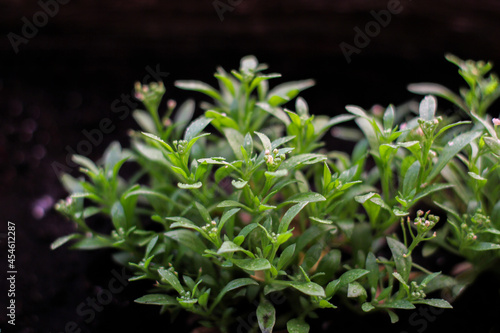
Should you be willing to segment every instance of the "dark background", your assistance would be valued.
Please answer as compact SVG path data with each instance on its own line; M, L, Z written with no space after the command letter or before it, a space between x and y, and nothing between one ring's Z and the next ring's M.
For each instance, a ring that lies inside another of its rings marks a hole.
M5 323L5 246L1 245L0 322L3 332L63 332L67 322L74 321L85 332L145 332L153 328L159 331L190 332L196 325L186 316L171 325L167 316L158 316L157 308L135 304L130 301L144 294L148 284L132 283L121 293L88 325L75 313L78 305L107 287L114 266L107 251L88 252L72 251L65 248L50 252L49 245L57 237L70 233L74 227L51 209L53 203L66 195L52 167L54 161L64 165L67 154L66 145L74 150L85 137L82 131L98 128L100 119L109 117L117 128L92 149L91 158L98 159L110 141L119 140L126 145L126 130L134 125L132 117L121 119L112 110L112 103L131 93L134 82L146 76L146 66L170 73L164 80L168 97L181 102L189 95L172 87L177 79L196 79L215 84L212 75L219 64L228 70L238 67L241 56L253 54L270 66L270 71L282 73L284 78L274 82L311 78L317 81L317 86L303 93L314 114L342 114L345 104L355 104L368 108L374 104L403 103L414 97L405 89L408 83L426 81L442 83L456 91L462 84L455 67L444 60L444 53L451 52L462 58L490 60L500 64L500 1L400 0L401 13L391 16L391 20L348 64L339 46L343 42L354 45L355 27L364 30L366 24L374 19L370 11L387 9L389 1L333 0L218 1L207 0L161 1L92 1L72 0L54 10L54 14L22 43L16 54L8 37L12 32L22 38L24 19L32 23L34 16L44 23L40 4L35 1L0 0L0 218L3 234L8 220L16 223L16 297L17 313L15 329ZM327 320L323 331L351 329L355 331L375 327L393 332L436 332L442 330L460 330L471 324L476 332L500 332L497 317L500 310L498 276L486 273L455 303L455 309L423 320L413 312L401 313L401 322L393 326L385 316L367 316L360 320L345 309L322 313ZM232 7L220 16L213 5L218 3ZM320 322L315 324L313 332L320 332ZM491 111L498 117L498 104Z

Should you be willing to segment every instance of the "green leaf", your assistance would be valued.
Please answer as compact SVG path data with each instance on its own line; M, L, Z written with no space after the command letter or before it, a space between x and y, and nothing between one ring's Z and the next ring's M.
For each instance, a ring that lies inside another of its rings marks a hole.
M353 283L349 283L348 286L347 297L352 298L362 297L366 297L367 294L365 289L364 288L360 283L356 282L351 282Z
M411 191L417 187L417 183L421 165L419 161L415 161L408 169L404 177L403 186L403 195L406 199L408 197Z
M218 227L221 230L229 219L233 216L240 211L240 208L235 208L225 211L221 217Z
M122 161L124 158L119 142L115 141L114 141L107 147L105 152L104 153L103 157L104 161L104 168L106 172L106 176L107 178L111 178L111 173L115 166L121 161L121 165L125 161Z
M170 225L170 229L171 227L172 229L182 227L180 228L192 229L202 233L202 229L191 221L186 218L182 217L166 217L165 220L176 221Z
M277 269L280 270L285 267L289 263L293 256L295 251L296 245L297 244L292 244L290 245L284 249L279 258L277 266Z
M242 189L243 188L247 185L248 181L241 180L237 181L238 180L232 180L231 184L236 188L238 189Z
M296 81L288 82L278 85L271 90L268 94L268 103L272 106L277 106L283 104L298 95L299 92L306 89L311 87L315 84L314 80L304 80L300 81Z
M99 174L99 170L98 168L93 161L86 157L81 155L72 155L71 159L74 162L91 171L95 175Z
M286 200L285 203L304 203L317 202L324 201L327 199L321 195L321 194L313 192L308 192L306 193L297 193Z
M329 283L326 288L326 295L329 297L333 296L340 288L344 287L358 279L370 273L370 271L363 269L352 269L342 274L340 278Z
M207 305L210 294L210 290L209 288L206 292L199 296L201 297L198 298L198 302L202 307L206 307Z
M223 127L221 128L232 128L237 130L239 127L236 121L229 117L224 113L222 113L212 110L207 110L205 113L205 117L209 118L213 118L215 121L211 124L215 125L213 126L217 128Z
M260 102L256 104L256 105L263 110L269 113L280 120L286 125L284 126L288 126L291 122L289 118L285 112L280 108L278 107L274 107L265 102Z
M465 124L469 124L472 122L468 121L458 121L460 122L453 123L445 126L441 128L435 136L436 137L440 136L442 134L447 131L447 130L456 126L465 125Z
M178 188L183 189L197 189L201 187L202 187L202 182L197 182L192 184L188 184L182 183L178 182L180 183L177 183Z
M467 247L469 249L476 251L485 251L496 250L500 249L500 244L498 244L487 242L476 242L472 245Z
M244 136L238 131L232 128L224 128L223 131L230 146L237 159L241 160L243 159L243 155L240 148L244 143Z
M473 131L464 133L456 137L446 145L446 147L442 150L440 155L438 161L427 178L425 182L429 183L436 177L452 158L475 139L481 135L481 132L477 131Z
M420 284L422 285L426 285L431 281L441 274L441 272L437 272L430 274L425 277L421 282Z
M288 170L284 169L280 169L273 172L269 171L265 171L265 176L268 177L284 177L288 175Z
M148 258L156 245L159 238L159 235L157 235L153 237L148 243L145 254L145 258Z
M398 145L392 144L383 144L379 146L379 153L380 157L384 162L388 162L391 156L391 155L395 154L399 147Z
M287 322L287 329L289 333L308 333L310 329L310 327L306 322L301 319L294 318L296 319L292 319Z
M133 111L132 115L134 119L139 125L143 131L151 133L157 134L157 130L154 121L151 117L149 113L142 110L136 110L134 111Z
M433 83L418 83L416 84L412 84L408 85L408 90L414 93L424 95L430 94L438 96L444 98L453 103L461 108L466 111L467 107L460 97L447 88L441 85Z
M112 222L116 230L123 228L126 232L127 228L127 221L123 207L119 201L116 201L113 205L111 209L111 214Z
M400 299L402 300L389 301L389 302L379 304L378 307L381 308L401 309L411 310L416 308L412 303L404 299Z
M390 249L393 255L397 272L401 275L405 282L408 281L411 270L412 261L411 260L411 256L406 256L408 251L404 244L393 238L387 237L387 241Z
M178 305L178 303L174 297L164 294L149 294L136 299L134 302L142 304L160 305L165 306L174 306Z
M308 154L310 153L306 154L295 155L283 161L280 168L282 169L286 169L290 171L295 168L298 168L304 165L307 165L322 162L328 160L327 156L319 154Z
M387 130L392 130L393 125L395 116L395 112L394 107L393 105L389 105L384 113L383 118L384 128L387 132Z
M388 310L387 311L387 312L390 318L392 324L394 324L398 322L399 321L399 317L395 312Z
M278 233L283 233L287 231L290 224L295 217L308 203L309 202L301 202L289 208L282 218L278 229Z
M397 272L393 272L392 274L400 283L403 289L406 291L406 292L408 296L410 292L410 288L406 282L401 275Z
M486 185L487 179L473 172L468 172L469 176L476 180L479 186L483 186Z
M441 299L425 299L421 300L413 301L414 304L424 304L435 307L442 308L446 308L450 309L453 308L451 304L445 300Z
M369 119L369 118L365 111L361 108L357 106L353 105L347 105L345 108L347 111L356 116L359 117L367 119Z
M309 219L315 222L322 224L333 224L334 222L335 221L324 219L322 219L315 217L310 216ZM330 232L333 232L333 229L331 229Z
M255 134L257 134L262 143L264 151L269 150L269 152L272 152L272 147L270 139L264 134L259 132L255 132Z
M230 253L239 252L243 252L252 258L256 258L255 257L250 251L246 250L240 246L230 241L225 241L221 246L217 252L217 254Z
M245 205L239 202L232 200L224 200L217 205L217 207L221 208L232 207L237 207L242 208L248 211L252 211L252 209Z
M259 325L259 327L262 333L272 333L273 328L275 324L276 316L276 312L274 306L267 300L263 299L260 303L258 307L256 312Z
M306 282L290 281L286 283L292 287L307 295L312 296L322 297L326 297L325 292L325 290L319 285L313 282Z
M190 249L199 254L203 254L206 248L202 241L191 231L183 229L178 229L170 231L164 233L165 236L174 240Z
M190 80L180 80L182 81L177 81L175 82L175 86L181 89L201 92L202 93L222 102L223 100L218 91L209 85L205 83L200 81Z
M271 268L271 264L270 263L267 259L263 258L258 258L256 259L231 259L232 262L237 266L245 270L252 271L256 271L267 270Z
M95 236L91 237L86 237L80 240L72 245L71 248L75 249L86 250L93 250L103 248L112 247L114 242L110 240L110 239L99 236Z
M211 223L212 219L207 209L203 205L196 201L194 203L199 212L203 219L205 223Z
M188 126L184 135L184 140L188 141L188 142L195 138L213 119L204 117L203 115L195 120Z
M250 278L241 278L230 281L222 290L221 290L212 304L210 308L212 310L214 309L217 304L221 301L225 294L235 289L243 287L249 285L258 285L258 283L254 280Z
M390 207L386 204L378 193L371 192L364 195L357 196L353 199L358 202L362 204L369 216L372 226L375 226L375 224L379 215L381 208L383 208L389 211L392 211Z
M157 142L168 151L168 152L173 153L174 151L170 145L157 136L153 134L144 132L141 132L142 134L143 135L156 142Z
M415 202L428 195L434 192L440 191L454 186L453 184L449 184L443 183L441 184L434 184L426 186L423 190L416 195L413 200Z
M125 194L124 199L127 199L131 197L140 195L147 196L151 196L158 197L167 201L171 201L171 198L160 192L145 188L141 188L141 189L134 190Z
M485 143L491 150L494 154L499 155L500 155L500 140L496 139L496 138L484 136L483 139Z
M419 117L426 121L431 121L434 119L435 113L437 106L437 101L435 97L431 95L427 95L420 103L419 108Z
M285 109L283 110L287 113L291 120L293 124L295 124L299 129L302 125L300 124L302 123L301 118L298 114L292 111Z
M320 308L336 308L338 307L332 304L326 300L322 299L323 300L320 300L318 304Z
M365 268L370 271L369 272L367 277L369 285L371 289L373 299L374 297L375 299L378 284L379 276L379 269L378 264L377 264L375 255L371 252L370 251L367 255L366 259Z
M192 118L194 113L195 107L195 103L193 99L188 99L175 111L175 115L173 121L175 125L175 131L177 135L175 136L180 136L183 130Z
M73 234L66 235L58 238L53 242L52 242L50 246L51 250L55 250L69 241L74 239L78 239L82 237L82 235L77 233L73 233Z
M171 271L164 268L160 268L159 270L158 268L158 273L162 279L163 280L164 280L169 284L180 294L181 294L185 291L176 275L172 272Z
M374 307L371 303L366 302L364 303L363 303L361 307L364 312L369 312L374 309L375 309L375 305Z

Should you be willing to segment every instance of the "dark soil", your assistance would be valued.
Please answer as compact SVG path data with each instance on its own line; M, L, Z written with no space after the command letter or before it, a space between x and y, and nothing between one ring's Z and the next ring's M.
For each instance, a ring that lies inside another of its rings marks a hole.
M181 102L189 95L172 87L176 79L198 79L214 83L212 75L217 64L229 69L237 68L240 57L251 53L271 66L271 71L283 73L285 80L315 78L318 86L303 93L313 113L334 115L342 113L346 104L357 104L367 108L374 104L402 103L414 97L405 89L408 83L426 81L443 83L456 91L461 84L454 67L445 61L443 55L449 51L463 58L491 60L500 64L500 6L497 1L401 0L401 13L390 16L392 21L347 63L339 46L342 42L354 45L355 27L362 29L374 19L370 10L385 10L391 1L327 1L255 1L243 0L231 11L226 11L221 22L212 1L71 1L59 8L27 43L19 43L19 53L14 53L8 33L23 34L23 17L32 22L42 7L35 2L7 0L0 2L1 55L0 68L0 223L5 234L7 221L16 223L16 329L6 323L6 250L2 245L0 293L0 321L2 332L135 332L160 331L191 332L197 325L190 316L182 315L172 325L167 315L159 316L157 308L132 303L133 299L143 295L149 286L145 283L131 282L91 319L90 311L82 316L78 309L88 309L87 300L101 294L120 267L114 264L108 251L84 252L62 248L52 252L48 247L55 238L72 232L73 226L52 210L53 203L66 195L53 168L55 162L65 166L68 150L84 149L80 142L87 140L84 130L91 132L107 116L116 128L90 148L89 158L98 159L110 141L119 140L126 145L126 130L134 125L131 117L116 111L131 93L134 82L145 78L147 66L170 74L163 79L167 87L167 96ZM473 324L474 332L500 332L497 316L500 310L498 275L486 272L456 301L454 310L436 314L417 311L402 313L400 322L392 326L386 316L367 315L361 318L344 309L320 312L321 319L314 323L312 332L359 331L375 328L392 332L419 332L458 331ZM328 146L345 150L343 143L331 139ZM453 111L448 104L439 102L443 110ZM498 104L491 109L498 117Z

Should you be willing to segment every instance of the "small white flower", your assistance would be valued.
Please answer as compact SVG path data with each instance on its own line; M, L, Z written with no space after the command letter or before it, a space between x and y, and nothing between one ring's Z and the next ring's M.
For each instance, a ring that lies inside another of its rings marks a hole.
M167 107L170 109L174 109L176 106L176 101L171 99L167 101Z
M500 119L498 118L493 118L492 121L495 126L499 126L500 124Z

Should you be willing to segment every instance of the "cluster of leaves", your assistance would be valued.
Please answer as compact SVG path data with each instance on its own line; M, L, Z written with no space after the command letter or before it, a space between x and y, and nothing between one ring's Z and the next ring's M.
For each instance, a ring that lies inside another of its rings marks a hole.
M309 332L308 318L316 318L315 309L334 308L342 301L355 310L387 312L393 322L397 321L396 309L414 309L419 303L448 309L452 306L442 298L427 298L427 294L454 287L458 290L470 281L427 270L412 258L416 250L431 258L436 249L441 248L463 257L482 270L498 256L500 245L500 201L498 120L489 118L486 109L500 94L496 76L485 77L492 65L449 57L469 85L459 96L436 84L411 85L409 90L426 95L416 110L390 105L384 110L377 108L367 111L352 105L345 107L349 113L333 117L310 115L307 103L296 95L315 84L312 80L283 83L269 90L268 81L281 75L262 73L268 68L252 56L242 58L239 70L228 73L220 67L215 75L219 89L198 81L178 81L177 87L202 93L210 97L213 104L202 103L203 114L193 120L195 105L191 99L179 106L169 100L165 112L159 111L165 90L163 84L136 85L136 97L144 103L146 110L136 110L133 115L143 131L131 133L131 148L123 150L118 143L112 143L98 164L82 156L72 156L86 177L79 180L64 174L61 179L71 195L57 204L57 209L77 224L77 232L54 241L54 249L71 240L76 249L116 248L115 259L135 272L132 280L151 280L152 291L135 302L158 305L173 318L182 310L199 315L201 324L228 331L238 322L236 318L249 318L243 311L256 311L258 321L247 325L271 333L274 327L287 327L290 332ZM336 134L348 132L335 125L355 120L360 130L350 130L357 142L352 154L326 150L320 140L334 125ZM448 116L437 116L437 101L434 96L443 97L457 105L468 119L463 120ZM109 233L92 229L88 222L95 213L108 216L113 228ZM119 173L124 162L138 165L138 171L125 179ZM279 307L273 301L276 294L288 301ZM431 205L441 216L420 210ZM295 112L283 107L295 98Z

